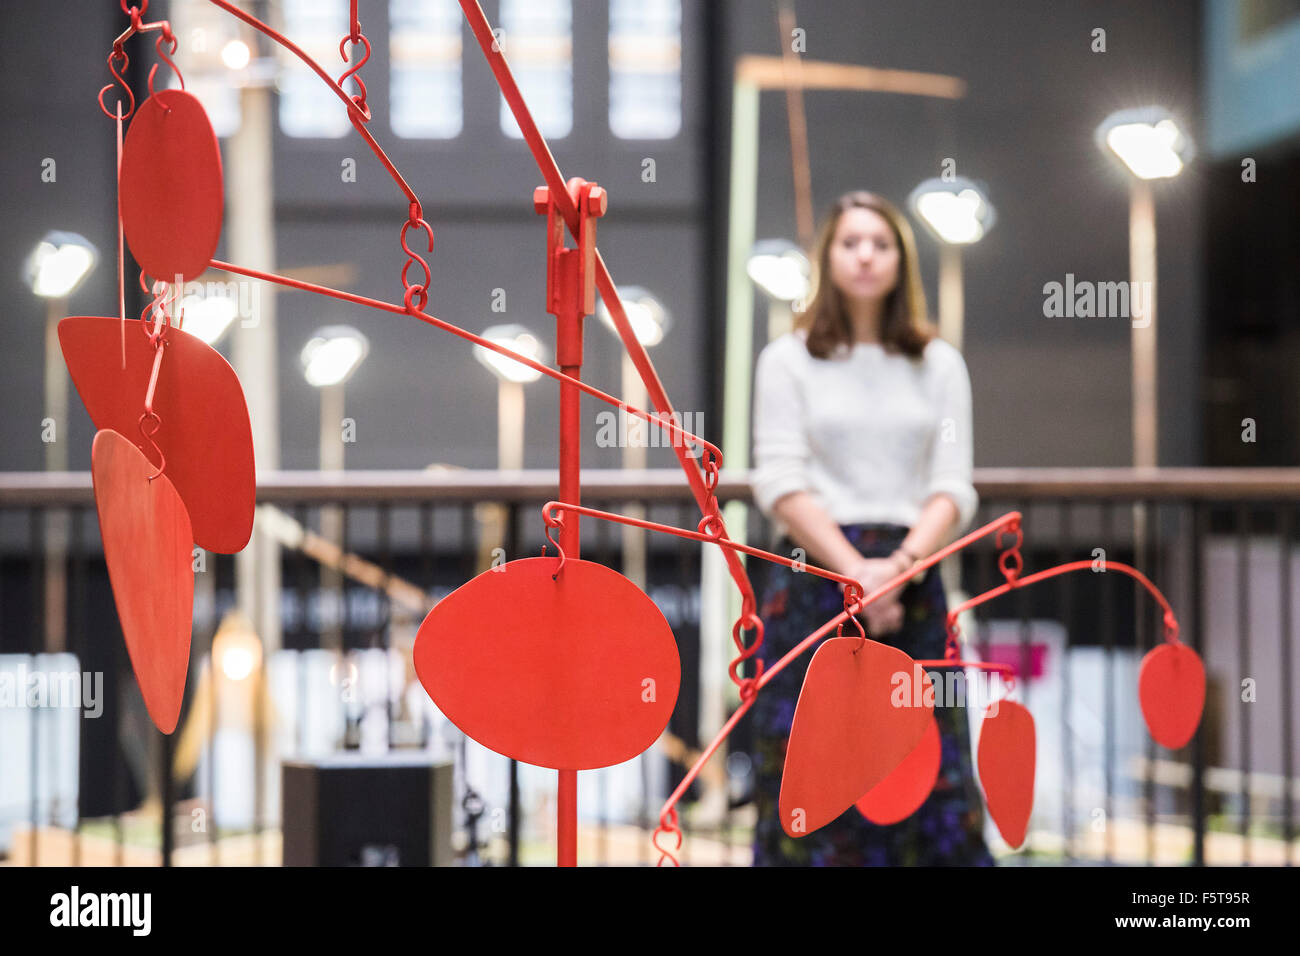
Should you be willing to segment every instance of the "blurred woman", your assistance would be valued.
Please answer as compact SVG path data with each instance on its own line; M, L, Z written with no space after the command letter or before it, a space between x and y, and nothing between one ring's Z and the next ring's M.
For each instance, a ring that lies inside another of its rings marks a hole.
M850 192L833 204L813 252L815 292L792 332L768 343L759 357L755 377L753 486L756 503L778 528L777 553L790 555L857 580L868 594L956 537L971 522L978 504L972 475L971 386L961 352L937 337L925 314L924 294L911 229L894 205L869 192ZM983 837L983 808L971 768L969 729L965 712L936 697L935 716L941 739L940 774L928 799L911 817L892 825L875 825L853 807L829 824L797 839L786 835L777 814L785 752L798 696L813 650L789 665L759 693L753 709L758 802L754 865L992 865ZM760 605L765 634L759 657L769 666L844 608L842 587L833 581L773 564ZM943 658L947 607L937 564L866 608L861 616L871 639L894 645L916 659Z

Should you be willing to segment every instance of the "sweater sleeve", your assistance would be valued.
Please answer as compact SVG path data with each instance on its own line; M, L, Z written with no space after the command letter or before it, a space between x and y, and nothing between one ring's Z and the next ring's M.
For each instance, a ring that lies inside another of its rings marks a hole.
M751 481L755 502L762 513L770 518L773 505L784 495L809 488L806 471L810 453L804 428L804 401L797 375L783 352L788 343L777 340L765 347L758 359L754 378L753 453L754 466Z
M940 396L939 424L935 434L926 500L939 493L948 495L957 507L959 516L955 532L959 534L966 529L974 517L979 504L978 495L973 485L972 389L967 368L960 352L949 347L950 359L944 375Z

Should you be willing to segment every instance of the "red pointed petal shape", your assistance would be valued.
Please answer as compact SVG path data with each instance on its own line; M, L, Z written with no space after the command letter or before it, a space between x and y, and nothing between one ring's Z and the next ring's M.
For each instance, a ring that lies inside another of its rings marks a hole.
M892 693L894 674L914 674L915 661L897 648L857 637L828 638L816 651L808 669L798 701L787 747L779 804L782 826L790 837L803 837L835 819L893 771L920 742L933 715L933 703L923 701L920 706L895 706Z
M223 553L239 552L251 536L255 499L255 478L251 427L242 388L232 368L218 352L196 337L173 328L166 331L166 345L153 405L163 422L153 439L165 454L166 474L185 503L193 528L194 542L207 550ZM137 319L126 321L126 370L121 369L119 319L100 317L68 317L59 322L59 338L70 374L96 428L116 430L137 446L157 467L159 460L154 448L141 434L139 426L155 354Z
M99 430L92 445L92 474L102 540L117 611L130 658L149 715L159 730L170 735L176 727L184 694L191 635L193 587L191 526L183 504L166 475L148 480L157 470L131 442L113 430Z
M1152 737L1162 746L1172 750L1180 749L1188 743L1199 725L1205 698L1205 671L1200 657L1192 648L1180 642L1165 642L1145 654L1139 669L1139 699L1144 718Z
M986 716L981 727L978 749L978 768L989 812L1003 837L1011 847L1019 847L1024 841L1032 809L1036 758L1036 739L1034 722L1031 713L1022 705L1006 699L996 702L997 712L995 716Z
M472 739L497 752L533 765L559 769L592 769L624 762L649 748L664 730L675 704L680 684L680 660L671 628L655 604L631 581L601 564L569 558L554 580L559 558L541 557L512 561L478 575L435 605L418 630L413 661L422 685L445 715Z
M941 749L938 725L932 717L920 742L889 775L865 794L856 804L860 813L871 822L882 825L894 824L912 815L928 798L937 779L941 761Z
M149 97L140 105L125 136L119 178L119 208L126 241L138 264L152 279L175 283L177 275L188 281L205 271L217 247L223 216L223 186L220 154L214 131L199 100L183 90L162 90Z

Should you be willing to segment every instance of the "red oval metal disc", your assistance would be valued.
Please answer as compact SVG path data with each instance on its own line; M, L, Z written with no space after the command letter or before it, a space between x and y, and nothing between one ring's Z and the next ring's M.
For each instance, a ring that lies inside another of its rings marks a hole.
M205 271L215 252L221 230L223 210L223 185L220 152L212 126L199 100L184 90L161 90L140 104L125 136L119 176L119 208L126 241L139 266L152 278L174 283L177 274L187 281Z
M623 762L643 752L660 736L672 713L680 685L680 660L671 628L655 604L631 580L600 564L568 558L553 581L559 558L541 557L512 561L482 573L440 601L421 624L414 647L414 667L423 686L443 713L472 739L497 752L533 765L558 769L593 769Z
M218 352L196 337L174 328L168 330L153 406L163 422L153 438L166 457L166 474L187 507L196 544L210 551L235 554L246 545L251 534L255 500L255 477L251 428L243 391L233 369ZM57 330L69 373L97 429L111 429L129 438L156 467L160 462L154 447L141 434L139 426L155 354L138 320L126 320L126 369L121 369L120 319L81 316L62 319Z
M919 706L896 706L891 698L894 674L914 674L915 661L901 650L869 639L843 637L827 639L816 651L805 676L789 736L779 800L781 823L788 836L802 837L837 818L886 777L917 747L933 717L933 703L923 699Z
M103 547L116 607L129 655L149 716L161 732L171 734L176 727L183 699L189 659L193 605L192 537L190 523L183 503L165 474L149 481L157 470L129 440L111 429L98 431L92 446L92 474Z
M882 825L894 824L912 815L928 798L938 777L941 760L941 743L937 722L932 718L920 742L889 775L865 794L856 804L860 813L871 822Z
M1199 725L1205 698L1205 671L1200 657L1192 648L1180 642L1165 642L1145 654L1139 669L1139 699L1144 718L1152 737L1164 747L1174 750L1184 747L1190 740Z
M1006 699L996 702L997 715L984 717L978 747L978 768L989 812L1003 838L1013 848L1023 845L1032 808L1036 758L1035 726L1031 713L1022 705Z

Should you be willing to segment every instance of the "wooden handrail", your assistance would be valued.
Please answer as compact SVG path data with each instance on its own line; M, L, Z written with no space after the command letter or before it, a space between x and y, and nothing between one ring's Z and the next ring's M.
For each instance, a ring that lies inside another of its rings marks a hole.
M1122 468L981 468L974 471L974 483L982 499L1188 500L1223 501L1254 500L1300 501L1300 468ZM429 470L278 471L258 473L258 500L269 503L471 501L530 502L554 498L559 476L554 469L499 470L433 469ZM690 491L677 468L644 470L588 469L581 474L585 501L691 501ZM0 472L0 508L88 505L94 502L89 472ZM749 473L722 469L717 493L722 500L752 501Z

